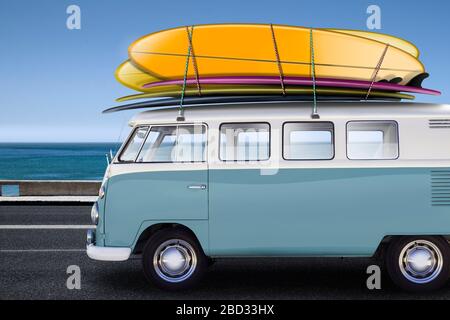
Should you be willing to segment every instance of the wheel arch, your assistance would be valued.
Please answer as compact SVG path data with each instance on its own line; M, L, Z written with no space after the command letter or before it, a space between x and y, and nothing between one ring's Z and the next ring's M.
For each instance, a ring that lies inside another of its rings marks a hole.
M132 250L132 253L137 255L141 254L146 243L151 236L160 231L167 229L167 230L176 228L181 229L189 233L197 242L199 246L206 256L208 252L208 244L207 231L205 232L203 227L192 223L161 222L156 222L158 223L146 224L142 226L134 246Z
M377 248L373 256L374 258L379 259L383 259L386 253L386 251L389 245L395 241L400 239L404 237L409 237L413 236L418 237L422 236L435 237L439 237L445 240L449 243L449 247L450 245L450 235L431 234L423 235L407 234L409 235L387 235L382 239Z

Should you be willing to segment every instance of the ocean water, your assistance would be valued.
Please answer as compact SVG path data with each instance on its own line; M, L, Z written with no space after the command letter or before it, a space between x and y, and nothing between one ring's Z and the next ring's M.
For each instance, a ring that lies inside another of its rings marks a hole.
M0 143L0 180L102 180L107 164L106 154L112 150L114 154L118 149L120 145L115 143Z

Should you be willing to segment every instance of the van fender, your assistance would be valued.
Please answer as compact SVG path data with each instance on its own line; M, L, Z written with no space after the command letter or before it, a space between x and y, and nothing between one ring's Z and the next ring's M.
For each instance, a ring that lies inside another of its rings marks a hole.
M205 255L209 255L209 225L208 220L186 220L182 221L178 220L148 220L142 222L139 228L131 247L133 253L135 251L136 247L141 236L145 231L157 225L167 225L168 227L177 225L186 228L193 233L199 242L205 254Z

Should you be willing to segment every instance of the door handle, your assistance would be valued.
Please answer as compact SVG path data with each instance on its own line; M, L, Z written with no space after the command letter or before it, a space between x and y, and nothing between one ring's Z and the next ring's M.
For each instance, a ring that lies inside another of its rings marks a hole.
M204 190L208 187L206 185L202 184L198 185L190 185L189 184L188 189L193 189Z

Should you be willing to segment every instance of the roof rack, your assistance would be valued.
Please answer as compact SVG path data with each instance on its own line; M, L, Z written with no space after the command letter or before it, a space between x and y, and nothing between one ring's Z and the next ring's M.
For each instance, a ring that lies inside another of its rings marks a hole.
M200 97L196 96L184 97L183 107L206 106L210 106L222 104L240 104L263 103L286 102L313 102L314 98L309 95L292 95L282 96L278 95L272 96L265 96L258 95L254 96L204 96ZM130 110L143 109L148 109L151 111L173 109L179 109L180 102L180 98L163 98L161 99L154 99L141 102L122 105L109 108L103 111L104 114ZM356 102L365 101L365 97L333 96L322 96L318 95L316 100L323 101ZM368 100L375 101L381 101L396 102L401 101L401 99L393 98L383 98L369 97Z

